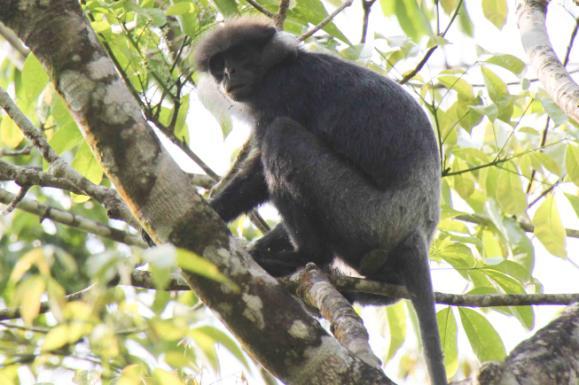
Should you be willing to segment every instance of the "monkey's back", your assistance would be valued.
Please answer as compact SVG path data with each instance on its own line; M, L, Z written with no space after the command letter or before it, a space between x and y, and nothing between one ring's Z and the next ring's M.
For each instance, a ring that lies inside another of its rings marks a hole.
M347 160L370 176L379 188L395 187L417 173L436 184L439 177L438 151L435 136L428 119L421 106L399 85L393 81L364 68L329 55L300 51L296 58L270 71L263 83L268 85L258 93L258 110L271 112L271 117L286 116L292 118L319 136ZM261 117L266 120L270 117Z

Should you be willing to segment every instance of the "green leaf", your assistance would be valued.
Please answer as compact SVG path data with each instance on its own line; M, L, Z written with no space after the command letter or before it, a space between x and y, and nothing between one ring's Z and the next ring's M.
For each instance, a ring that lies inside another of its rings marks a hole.
M62 347L69 343L69 328L65 325L58 325L52 328L51 329L44 340L42 347L43 352L53 351Z
M422 36L432 36L432 31L428 19L418 4L416 0L399 0L394 2L396 15L400 25L403 30L413 41L418 42Z
M303 16L302 18L308 22L315 25L319 23L328 16L328 14L323 4L320 0L297 0L293 10ZM331 35L348 44L351 44L345 35L331 22L322 29Z
M24 137L23 133L11 118L7 115L2 115L2 119L0 122L0 143L4 146L11 148L16 148L20 144Z
M570 203L572 207L575 212L576 216L579 217L579 198L578 196L567 193L565 193L565 195Z
M498 118L508 123L513 112L513 103L506 84L493 72L485 66L481 66L481 71L490 97L499 109Z
M472 38L474 35L474 27L471 19L467 9L466 2L463 2L460 10L458 14L459 24L461 30L468 36Z
M168 7L165 13L168 16L176 16L191 13L195 10L194 4L189 2L181 2L172 5Z
M517 75L521 74L525 68L525 63L514 55L506 54L498 54L500 55L495 55L485 60L485 62L497 65L502 67L508 70Z
M525 211L527 206L526 195L524 191L520 177L513 173L506 171L498 172L498 178L495 192L495 196L499 205L504 212L508 214L519 215L523 214Z
M189 111L189 94L181 98L181 103L175 124L174 133L177 138L183 140L187 143L189 142L189 132L188 127L186 123L186 119Z
M475 99L475 98L472 86L465 80L457 76L451 75L442 75L437 78L440 83L449 89L452 89L457 92L459 98L469 101Z
M72 162L72 167L82 175L92 182L99 185L102 180L103 175L103 171L100 165L94 157L90 148L86 142L83 142L79 147Z
M402 302L400 302L387 307L386 308L386 319L388 323L388 327L389 331L388 335L389 339L389 346L388 351L384 359L387 362L393 357L403 344L405 342L407 329L406 322L406 308Z
M188 250L178 248L176 252L177 264L179 267L192 273L197 274L212 280L223 283L233 290L238 290L237 286L221 273L219 271L215 265L209 261Z
M568 176L575 185L579 186L579 145L571 143L567 146L565 158L566 171Z
M391 16L395 15L395 14L396 8L395 10L396 1L386 0L380 0L380 5L384 16Z
M566 234L562 223L560 217L556 202L552 194L549 194L548 196L537 210L532 220L534 227L535 225L534 233L549 252L556 256L564 257L567 255L566 248Z
M157 289L164 289L171 278L171 274L177 266L176 259L176 249L172 246L168 244L166 244L153 247L148 249L143 252L143 259L149 264L149 268L154 284Z
M189 330L189 335L191 339L195 341L195 346L198 347L209 364L214 370L218 371L219 367L219 362L215 346L215 340L210 336L201 330L196 329Z
M477 357L481 362L490 361L500 361L506 356L504 344L500 336L489 321L481 314L471 309L465 308L458 308L461 321L472 348Z
M34 54L30 53L26 58L22 71L22 81L24 94L27 100L32 101L36 100L41 92L46 86L48 83L49 78L43 67Z
M482 3L483 13L485 17L499 29L502 29L506 22L508 12L506 0L483 0Z
M163 369L157 368L153 370L153 378L156 385L184 385L184 384L176 373L165 370Z
M83 137L76 123L72 117L61 96L55 95L51 113L56 125L56 131L49 140L49 143L58 154L60 154L71 149L77 145L83 142Z
M459 3L459 0L440 0L440 4L441 4L444 11L447 15L449 15L454 12L454 11Z
M452 377L457 371L459 362L458 358L457 337L457 325L455 317L451 307L447 307L437 312L437 321L439 333L441 341L441 347L443 351L444 363L448 378Z
M213 339L213 341L222 345L236 358L244 365L246 369L249 369L249 365L245 356L237 343L228 335L222 331L212 326L202 326L194 329L208 336Z
M214 0L215 3L220 12L226 17L227 17L239 14L239 11L235 0Z

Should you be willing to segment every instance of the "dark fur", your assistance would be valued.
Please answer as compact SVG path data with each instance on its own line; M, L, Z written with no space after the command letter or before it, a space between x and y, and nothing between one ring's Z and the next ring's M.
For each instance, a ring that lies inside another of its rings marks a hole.
M311 53L280 44L276 34L265 48L250 94L244 93L236 100L248 107L256 122L246 155L238 158L231 174L210 203L226 222L270 199L283 217L283 223L255 243L251 250L254 258L273 275L286 275L309 261L325 266L338 256L363 275L373 279L407 285L417 312L433 384L446 384L433 303L427 252L438 218L440 168L435 138L427 117L415 100L396 83L368 70L328 55ZM201 43L197 58L201 70L208 71L207 64L213 55L226 53L237 44L246 43L266 27L246 20L217 29ZM276 46L276 60L262 59L272 56L270 46Z

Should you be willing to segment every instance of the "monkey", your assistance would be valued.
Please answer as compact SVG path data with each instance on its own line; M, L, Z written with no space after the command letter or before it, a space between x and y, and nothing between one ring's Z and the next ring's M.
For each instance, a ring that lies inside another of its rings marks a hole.
M277 277L292 273L310 261L326 267L337 257L366 278L406 286L417 314L431 381L434 385L447 385L439 337L428 260L428 249L439 218L440 162L436 139L428 118L418 103L396 82L360 66L328 54L308 52L290 35L278 30L266 19L240 18L227 21L205 34L198 43L194 55L196 68L213 82L232 104L241 106L253 119L252 131L246 145L219 189L210 199L209 205L227 222L267 201L272 202L282 219L276 227L250 246L250 254L270 274ZM375 302L371 297L350 298L363 304Z

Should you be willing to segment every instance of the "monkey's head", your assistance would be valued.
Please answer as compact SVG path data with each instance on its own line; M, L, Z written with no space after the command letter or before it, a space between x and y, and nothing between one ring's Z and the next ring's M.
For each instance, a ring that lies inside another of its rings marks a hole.
M297 40L286 34L279 32L269 21L255 18L239 18L230 20L217 27L204 36L200 41L195 52L195 58L197 69L211 75L228 97L236 101L245 101L251 96L265 74L272 68L283 61L297 54L298 46Z

